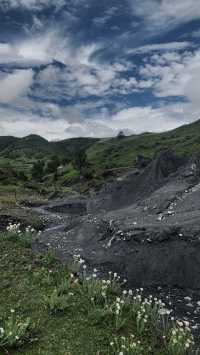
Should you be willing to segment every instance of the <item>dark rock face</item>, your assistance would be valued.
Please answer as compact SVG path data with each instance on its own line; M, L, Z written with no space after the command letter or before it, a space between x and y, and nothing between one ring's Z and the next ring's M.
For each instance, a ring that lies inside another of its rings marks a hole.
M189 160L177 158L173 153L163 153L139 173L132 172L122 180L108 185L95 197L87 200L78 198L48 205L49 221L50 227L42 233L40 243L37 248L53 247L62 260L67 260L77 253L81 254L91 268L96 267L103 272L110 269L118 272L127 277L132 286L165 286L185 288L200 289L200 168L199 157ZM62 224L58 222L58 226L51 225L51 215L50 211L62 213Z
M61 213L72 215L79 215L77 216L83 215L87 213L87 205L85 199L69 198L68 201L60 201L51 203L50 205L46 207L46 210L50 212Z
M151 173L153 178L158 181L161 181L166 178L171 174L176 172L185 162L185 159L176 156L173 152L167 151L162 153L154 160L151 167L152 171Z
M146 167L146 166L150 164L151 160L150 158L146 157L145 157L142 155L138 155L136 159L136 164L137 168L142 169Z
M184 165L185 159L180 158L175 155L171 152L163 152L154 160L143 170L138 175L138 170L134 170L122 181L117 182L109 184L102 190L101 197L96 200L91 202L91 210L94 211L96 202L96 208L104 211L115 210L120 209L129 205L140 202L146 198L156 190L168 183L169 177Z

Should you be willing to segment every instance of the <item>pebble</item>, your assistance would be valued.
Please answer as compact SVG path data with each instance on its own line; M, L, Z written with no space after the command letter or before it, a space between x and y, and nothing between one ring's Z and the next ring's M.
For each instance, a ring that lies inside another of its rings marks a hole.
M184 300L189 302L193 299L191 297L187 296L183 298L185 299Z

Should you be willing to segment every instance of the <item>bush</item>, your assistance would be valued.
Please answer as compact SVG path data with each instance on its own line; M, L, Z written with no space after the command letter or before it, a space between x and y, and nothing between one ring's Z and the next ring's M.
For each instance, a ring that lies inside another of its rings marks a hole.
M15 314L15 310L11 309L10 314L7 319L6 319L1 322L0 320L0 348L12 348L20 346L26 341L30 338L30 328L31 322L30 318L24 319L24 320L19 317L18 318Z
M36 233L35 229L30 226L26 227L27 228L23 231L21 231L21 225L20 223L14 224L10 223L7 228L7 233L4 237L9 240L13 240L20 243L22 246L26 247L30 247L33 239L33 237ZM40 233L41 232L37 233L40 234Z
M55 314L58 313L63 312L68 308L70 307L70 299L73 295L72 293L64 294L60 293L61 290L55 288L53 292L52 292L50 296L45 296L44 299L44 304L51 314Z
M121 355L140 355L144 354L143 350L144 350L141 344L141 342L136 339L134 335L132 335L128 337L120 336L122 337L117 337L111 342L110 343L111 350L113 354L114 355L118 354ZM151 349L148 350L151 351Z
M177 324L170 330L169 335L168 343L166 345L169 354L172 355L181 355L186 354L193 344L193 338L191 334L191 331L186 322L186 324L183 322L177 322Z

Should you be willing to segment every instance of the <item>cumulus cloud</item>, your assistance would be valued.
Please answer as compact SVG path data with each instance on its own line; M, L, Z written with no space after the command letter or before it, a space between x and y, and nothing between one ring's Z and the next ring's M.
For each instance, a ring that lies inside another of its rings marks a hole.
M0 43L0 64L19 64L23 66L29 66L45 64L51 63L54 60L65 61L68 56L67 47L68 46L67 37L63 42L63 39L57 30L50 30L45 33L28 37L30 38L15 41L11 43Z
M98 136L103 137L114 136L122 129L128 132L137 133L148 131L161 131L174 128L185 122L186 114L192 121L199 112L197 91L198 87L198 80L195 87L191 88L199 67L199 51L178 53L174 51L166 51L150 55L150 62L140 66L140 77L130 76L130 71L138 69L128 61L105 64L93 58L98 49L96 45L83 46L75 49L65 44L59 55L64 66L56 66L52 63L39 72L35 82L37 89L31 91L32 96L40 100L49 101L49 103L31 101L24 98L20 101L19 97L25 94L32 84L33 76L32 70L19 70L2 77L0 84L7 88L0 96L0 102L9 102L13 109L8 112L9 119L0 128L12 135L15 129L15 135L24 135L32 132L39 133L52 140L78 136ZM115 113L110 113L108 109L103 111L103 107L106 101L106 97L111 97L115 94L124 95L149 88L153 90L155 96L160 97L184 95L190 100L190 104L162 105L156 108L151 106L141 107L118 108ZM54 104L52 100L64 100L71 98L87 98L88 105L77 104L73 106L65 107ZM21 55L29 61L36 60L32 45L20 46ZM37 59L42 62L49 61L51 57L45 48L41 48L41 52L36 53ZM97 102L92 104L89 98L96 95L101 103L98 108ZM92 119L88 119L88 112L93 112ZM6 46L4 51L10 50ZM12 101L17 99L14 105ZM196 108L193 107L196 102Z
M152 62L147 64L140 69L140 74L147 79L151 79L153 83L152 86L155 95L159 97L176 96L184 96L191 102L198 101L197 96L200 100L199 87L200 63L200 50L196 50L195 52L185 52L181 55L177 55L175 52L172 56L160 54L152 57Z
M144 107L132 107L126 108L118 112L112 116L109 120L105 120L104 123L115 132L120 130L124 130L135 134L143 132L161 132L167 130L173 129L186 122L189 122L184 119L183 111L184 112L183 106L180 106L178 103L173 105L162 105L161 107L155 108L150 106Z
M0 76L0 102L2 103L6 103L11 102L21 96L27 93L27 91L30 87L32 85L33 79L33 72L30 68L30 70L16 70L13 72L2 77L2 79Z
M97 60L93 59L94 54L98 51L99 47L95 45L86 45L79 48L73 49L68 45L63 51L59 52L60 60L66 66L62 67L51 65L44 69L37 77L36 81L38 89L37 94L38 97L47 98L57 97L59 99L69 97L74 97L84 98L90 96L99 96L111 95L114 93L118 93L125 94L135 87L137 83L136 78L123 78L126 76L126 72L134 68L134 64L130 63L129 61L115 62L111 64L105 63L101 63Z

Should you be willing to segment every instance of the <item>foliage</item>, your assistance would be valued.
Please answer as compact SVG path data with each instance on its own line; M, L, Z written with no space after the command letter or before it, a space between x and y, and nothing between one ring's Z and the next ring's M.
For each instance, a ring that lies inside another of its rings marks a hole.
M9 348L18 347L22 345L25 341L29 339L29 333L31 322L30 318L22 319L15 314L15 310L11 308L10 313L10 315L5 319L1 321L0 322L0 348Z
M69 306L69 300L71 297L71 295L67 295L61 292L61 289L59 289L55 288L51 294L50 296L45 296L44 298L44 302L45 306L49 311L51 313L56 313L65 311Z
M9 224L7 228L7 234L4 234L4 238L10 239L11 240L13 239L17 241L22 245L25 247L30 247L33 240L33 236L37 233L36 232L34 228L30 226L27 226L22 232L21 227L22 227L20 223L14 223L16 224L9 223ZM41 232L38 232L38 236L39 236Z
M31 173L33 178L34 179L39 180L43 177L44 173L44 167L45 165L43 160L40 160L36 161L33 165Z
M187 322L182 322L178 321L177 325L175 325L171 330L170 328L169 337L169 341L167 345L167 348L170 354L171 355L181 355L185 353L190 349L193 342L191 336L191 331L189 327L189 323Z
M75 156L74 161L75 166L82 176L83 169L86 167L87 161L87 159L86 152L83 150L79 151L78 151Z
M135 339L135 336L132 334L128 337L123 336L114 338L113 341L110 342L111 350L113 354L113 355L117 354L122 355L142 355L144 350L139 340ZM151 348L149 348L150 353L151 352Z
M58 166L59 168L60 162L59 157L56 155L52 157L51 160L48 161L46 166L45 171L47 174L50 173L56 173Z
M123 139L125 137L125 133L123 131L119 131L119 132L117 136L118 139Z

